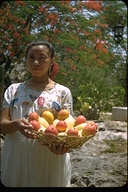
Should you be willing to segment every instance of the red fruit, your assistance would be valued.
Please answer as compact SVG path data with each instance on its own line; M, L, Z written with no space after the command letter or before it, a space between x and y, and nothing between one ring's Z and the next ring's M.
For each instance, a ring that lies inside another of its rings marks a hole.
M41 127L38 121L34 120L31 120L30 123L33 127L35 131L38 131L40 128Z
M60 132L62 132L66 131L67 125L67 124L64 120L60 120L56 125L56 129Z
M94 121L90 121L89 123L88 121L88 125L90 123L95 125L97 130L98 128L97 122L96 124Z
M69 136L77 136L78 137L79 136L79 132L78 131L75 127L72 127L68 129L67 134Z
M86 120L85 116L81 115L79 115L78 117L77 115L75 122L75 126L79 125L79 124L87 122L86 121Z
M45 129L44 133L56 135L58 135L58 131L55 126L55 125L52 124L50 125Z
M31 112L28 116L28 120L29 122L33 120L39 121L38 120L39 115L35 112Z
M97 133L97 128L94 123L91 123L91 122L87 124L82 130L82 135L87 135L85 136L94 135Z

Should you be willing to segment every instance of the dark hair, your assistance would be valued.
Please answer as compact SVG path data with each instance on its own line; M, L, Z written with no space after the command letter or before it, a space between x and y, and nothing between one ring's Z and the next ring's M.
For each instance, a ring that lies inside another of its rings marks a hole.
M26 51L26 55L25 58L27 58L27 55L30 48L36 45L43 45L47 46L51 54L51 58L55 57L54 56L54 48L52 44L47 41L37 40L33 41L32 42L28 44Z

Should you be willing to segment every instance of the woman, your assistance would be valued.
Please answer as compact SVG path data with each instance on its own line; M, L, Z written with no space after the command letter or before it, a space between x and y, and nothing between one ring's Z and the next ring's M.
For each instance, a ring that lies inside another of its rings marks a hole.
M71 170L70 157L68 149L65 145L60 144L57 148L53 145L43 146L35 139L35 135L31 133L32 127L27 120L28 114L34 111L40 115L44 110L48 109L55 114L62 108L68 109L72 116L73 111L72 106L72 94L68 88L53 81L49 76L51 74L54 63L54 48L49 42L45 41L32 41L28 46L26 52L26 63L31 76L32 77L28 80L20 83L16 83L9 86L6 90L4 94L2 114L1 123L1 133L5 133L6 135L3 148L2 147L1 168L1 180L3 184L7 187L66 187L70 186L71 174Z

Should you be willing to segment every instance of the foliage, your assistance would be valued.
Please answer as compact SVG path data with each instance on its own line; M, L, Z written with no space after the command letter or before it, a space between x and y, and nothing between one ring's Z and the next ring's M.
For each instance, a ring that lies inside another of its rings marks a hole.
M96 84L88 83L88 84L81 86L80 87L82 91L80 92L85 92L85 94L83 97L81 94L78 96L77 97L77 101L75 106L75 110L78 111L80 111L80 114L82 114L86 116L88 120L91 119L97 119L100 117L100 113L103 112L112 112L112 107L115 106L121 106L122 104L121 100L123 100L122 96L124 93L124 89L121 90L120 87L111 87L109 86L105 87L97 86Z
M107 68L102 68L92 67L91 70L86 68L86 82L79 86L79 92L72 94L75 96L74 99L76 104L75 105L75 110L78 111L80 110L80 113L86 116L88 120L89 119L98 119L100 115L101 112L107 112L107 111L111 112L112 107L115 106L121 106L122 104L124 92L124 89L122 88L112 80L111 71Z
M112 140L104 140L104 141L108 146L108 148L100 153L120 153L128 151L127 150L127 142L123 139L120 137Z
M1 29L1 38L2 54L6 56L6 67L4 75L4 80L5 88L13 81L19 82L24 80L30 76L28 76L24 59L26 46L29 42L37 38L49 40L54 45L56 52L55 59L59 66L59 72L55 80L67 86L72 90L74 101L74 110L82 110L82 113L86 114L86 102L91 108L89 114L90 118L94 117L98 119L98 113L103 110L111 110L112 105L127 105L123 98L126 94L126 66L126 40L125 35L123 41L120 44L120 46L116 45L113 38L113 29L120 14L122 14L124 18L126 18L126 5L120 1L74 1L67 1L6 1L2 4L0 13L1 19L0 23ZM127 23L125 19L123 23L125 27L125 33L126 35L126 27ZM116 91L118 95L114 95Z

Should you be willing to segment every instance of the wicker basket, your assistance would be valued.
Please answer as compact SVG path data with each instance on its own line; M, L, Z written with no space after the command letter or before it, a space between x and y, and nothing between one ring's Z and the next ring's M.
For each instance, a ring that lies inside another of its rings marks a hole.
M85 136L81 136L77 137L73 136L62 136L60 135L56 136L52 134L45 134L42 132L38 132L37 134L37 138L38 142L42 145L48 146L50 144L54 144L58 146L60 143L64 143L69 149L81 148L80 147L91 138L95 135Z

